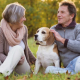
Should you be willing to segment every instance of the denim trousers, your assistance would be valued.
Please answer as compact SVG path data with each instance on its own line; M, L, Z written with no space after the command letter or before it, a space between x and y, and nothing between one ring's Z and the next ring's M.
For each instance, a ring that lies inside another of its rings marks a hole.
M56 73L54 74L61 73L66 73L68 70L68 73L71 73L72 75L77 73L80 72L80 56L79 56L75 58L71 61L70 62L66 68L61 68L53 66L48 66L45 71L45 73Z

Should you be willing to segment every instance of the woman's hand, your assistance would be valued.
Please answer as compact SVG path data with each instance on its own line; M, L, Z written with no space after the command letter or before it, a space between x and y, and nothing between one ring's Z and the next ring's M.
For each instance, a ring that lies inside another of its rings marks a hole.
M65 40L65 39L60 36L60 34L53 29L50 29L51 32L53 32L56 40L59 41L64 44Z
M20 65L23 64L23 63L25 59L25 58L26 57L22 56L18 64Z

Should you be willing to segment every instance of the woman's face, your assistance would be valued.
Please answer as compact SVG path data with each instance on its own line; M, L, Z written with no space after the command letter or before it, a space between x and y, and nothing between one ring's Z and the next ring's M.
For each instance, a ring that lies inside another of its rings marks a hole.
M15 32L16 32L16 30L24 26L24 21L26 21L25 14L20 18L20 21L14 24L10 24L9 22L9 26L10 25L12 30Z
M21 20L17 23L15 23L16 29L18 29L24 26L24 21L26 21L25 14L19 19Z
M25 15L24 13L24 17L23 15L19 22L19 26L20 28L24 26L24 21L26 21Z

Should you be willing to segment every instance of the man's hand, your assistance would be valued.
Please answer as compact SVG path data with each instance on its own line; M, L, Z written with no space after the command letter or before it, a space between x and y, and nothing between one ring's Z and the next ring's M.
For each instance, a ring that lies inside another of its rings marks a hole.
M21 64L19 65L23 64L23 63L25 59L25 58L26 57L22 56L18 64Z
M65 39L60 36L60 34L53 29L50 29L51 32L53 32L56 40L59 41L64 44L65 40Z

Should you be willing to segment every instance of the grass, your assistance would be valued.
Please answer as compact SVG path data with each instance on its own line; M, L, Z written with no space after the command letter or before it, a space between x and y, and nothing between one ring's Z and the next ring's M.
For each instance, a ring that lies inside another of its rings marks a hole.
M34 74L26 75L28 74L22 75L14 76L14 73L12 74L7 78L3 78L5 77L1 74L0 75L0 80L80 80L80 75L79 77L80 73L74 74L76 75L71 75L67 73L65 74L43 74L39 73L36 75L32 75ZM28 45L30 49L33 53L33 54L36 58L36 54L38 47L35 43L34 38L33 40L33 36L32 38L28 39ZM31 68L33 72L34 70L34 65L31 65Z
M28 45L34 56L36 57L36 53L38 48L38 44L37 46L34 39L34 37L30 38L28 40Z

